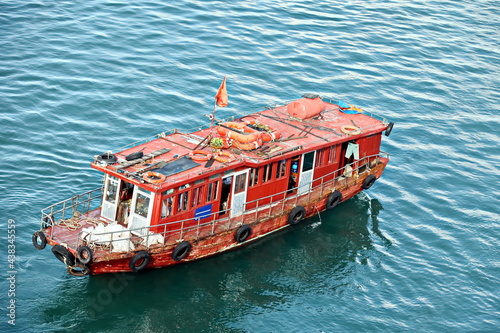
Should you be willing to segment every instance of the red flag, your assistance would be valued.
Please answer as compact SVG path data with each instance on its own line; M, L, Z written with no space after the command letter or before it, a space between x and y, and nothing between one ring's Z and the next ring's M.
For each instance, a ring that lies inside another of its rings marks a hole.
M216 104L220 107L224 107L228 106L228 94L226 88L226 78L225 76L215 96Z

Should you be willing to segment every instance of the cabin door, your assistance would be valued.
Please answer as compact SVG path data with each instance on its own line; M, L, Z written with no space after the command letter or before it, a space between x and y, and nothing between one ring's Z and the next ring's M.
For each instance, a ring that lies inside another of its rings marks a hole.
M232 190L232 197L231 204L230 217L233 217L242 215L244 211L246 202L248 177L249 169L242 171L232 174L233 179Z
M301 167L301 171L299 176L298 195L305 194L311 190L311 186L313 179L314 168L315 158L315 151L311 151L302 155Z
M101 217L108 220L115 221L116 219L116 215L119 202L119 194L121 190L121 184L122 182L118 179L110 175L106 175L106 179L105 183L103 199L101 213Z
M128 229L135 229L135 233L143 235L147 233L148 229L146 228L150 226L152 211L153 211L154 193L141 189L136 186L133 194L130 214L128 224Z

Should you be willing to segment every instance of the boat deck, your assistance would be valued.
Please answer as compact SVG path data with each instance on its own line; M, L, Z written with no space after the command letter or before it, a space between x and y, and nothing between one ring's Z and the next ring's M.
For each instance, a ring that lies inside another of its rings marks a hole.
M51 227L46 228L45 233L49 236L51 240L60 244L64 244L71 248L76 249L78 246L78 238L80 231L86 228L94 227L100 223L107 223L101 219L100 220L101 210L100 208L84 214L79 214L71 218L59 221Z

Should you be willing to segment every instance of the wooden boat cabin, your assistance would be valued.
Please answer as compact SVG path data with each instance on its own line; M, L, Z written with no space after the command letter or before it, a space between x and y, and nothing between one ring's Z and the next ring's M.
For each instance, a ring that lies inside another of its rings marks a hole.
M34 247L42 250L48 242L54 255L64 263L71 274L80 275L131 271L168 266L209 256L247 244L271 233L299 223L305 218L330 209L361 191L370 188L381 175L389 160L389 154L380 150L382 134L389 135L393 125L383 118L341 102L331 101L316 95L307 94L298 100L222 121L212 120L212 125L189 133L177 130L163 133L123 148L96 156L91 166L106 175L102 187L50 206L42 210L41 228L33 236Z

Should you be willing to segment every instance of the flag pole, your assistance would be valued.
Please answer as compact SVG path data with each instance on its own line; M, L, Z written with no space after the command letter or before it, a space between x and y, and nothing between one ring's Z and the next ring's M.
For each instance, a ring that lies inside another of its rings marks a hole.
M210 115L211 123L210 127L212 128L215 120L215 115L217 107L217 102L215 99L214 103L214 107L211 117Z
M223 80L215 96L214 110L211 116L211 127L213 126L215 119L215 114L218 106L222 107L226 107L228 104L228 96L226 86L226 76L224 76Z

